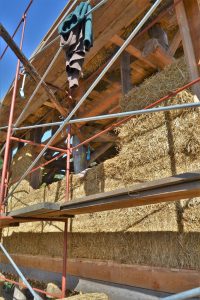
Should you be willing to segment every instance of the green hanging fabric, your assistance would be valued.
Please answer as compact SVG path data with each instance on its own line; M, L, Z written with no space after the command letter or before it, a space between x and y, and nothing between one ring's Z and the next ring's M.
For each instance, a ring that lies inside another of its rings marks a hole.
M2 169L3 165L3 161L0 157L0 169Z
M91 5L87 2L81 2L72 13L69 14L58 27L58 33L64 37L66 39L71 31L80 23L83 21L85 22L84 24L85 28L84 33L84 43L87 49L88 49L92 46L93 42L92 25L92 15L91 13L85 17L85 14L91 10Z

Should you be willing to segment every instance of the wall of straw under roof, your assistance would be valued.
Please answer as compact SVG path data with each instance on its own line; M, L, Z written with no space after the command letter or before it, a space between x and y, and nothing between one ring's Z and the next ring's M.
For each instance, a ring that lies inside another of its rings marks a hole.
M26 145L19 150L17 152L14 156L12 160L11 167L11 182L13 182L20 178L25 172L31 164L38 154L39 151L38 150L35 146L30 145ZM30 183L32 174L28 174L25 180L29 183ZM40 181L42 178L42 171L40 171L39 173L38 171L38 176L40 176ZM45 161L42 157L39 162L38 164L40 164L44 162Z
M77 216L70 222L69 257L113 260L118 262L180 268L187 268L200 269L200 198L194 198L170 203L166 203ZM83 196L127 186L176 174L195 170L200 168L200 109L186 110L152 114L147 116L143 115L133 119L118 129L119 139L119 152L117 156L89 170L85 177L71 176L71 198L79 198ZM18 228L11 228L4 230L4 243L11 253L17 253L37 255L62 256L63 227L61 223L39 222L35 224L22 225ZM147 80L139 87L131 91L125 98L121 99L121 105L124 110L141 108L170 92L188 81L188 74L185 62L181 59L171 66ZM64 200L65 186L65 180L46 187L42 186L40 190L30 190L27 182L23 182L9 202L9 208L15 208L20 207L19 199L23 199L23 205L29 205L25 198L26 192L29 188L29 199L35 203L39 200L56 202ZM169 100L166 104L193 102L195 98L190 91L185 91Z

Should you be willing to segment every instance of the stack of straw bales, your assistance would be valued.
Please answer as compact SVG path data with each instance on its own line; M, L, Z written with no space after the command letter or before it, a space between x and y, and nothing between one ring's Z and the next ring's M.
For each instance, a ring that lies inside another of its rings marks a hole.
M22 176L37 156L40 149L38 150L35 146L29 145L25 145L19 150L17 152L14 156L11 165L11 182L14 182ZM25 179L26 181L30 183L32 174L29 174ZM37 173L40 178L39 179L41 182L42 180L42 169L39 173L39 170ZM42 158L39 162L38 165L46 161Z
M71 223L70 249L69 253L70 257L104 259L113 260L125 263L135 263L169 267L186 268L200 268L200 198L196 198L172 203L164 203L140 207L77 216ZM119 136L118 155L89 170L85 177L71 176L71 198L79 198L83 196L116 189L120 187L126 187L137 183L161 178L198 169L200 168L200 109L190 109L170 112L163 112L139 116L131 120L117 129ZM185 62L183 58L168 68L146 80L142 85L134 89L125 97L121 101L122 110L132 110L142 108L189 81ZM33 249L28 243L33 237L40 241L53 237L53 255L58 256L62 255L62 247L58 248L58 244L62 245L62 225L55 223L53 228L47 223L38 223L38 225L32 224L20 226L20 231L24 233L24 238L27 247L17 249L20 251L33 254L52 255L47 249ZM42 201L60 201L64 200L65 180L62 181L36 191L32 190L29 196L33 202ZM188 89L162 104L166 105L192 102L197 100ZM23 236L17 229L10 229L4 243L11 249L11 238L17 245ZM26 188L19 188L17 192L20 199L25 196ZM14 195L10 202L19 207ZM29 235L25 232L29 231Z

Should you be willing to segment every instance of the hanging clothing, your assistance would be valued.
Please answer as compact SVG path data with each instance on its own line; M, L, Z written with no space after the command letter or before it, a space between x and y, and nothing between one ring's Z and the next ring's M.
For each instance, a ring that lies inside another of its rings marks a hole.
M59 26L58 31L61 37L60 43L64 50L66 55L66 70L70 89L78 86L79 78L81 74L86 52L90 50L93 45L92 17L92 14L90 14L85 17L85 14L91 10L91 5L87 2L81 2L71 14L67 16L64 20Z

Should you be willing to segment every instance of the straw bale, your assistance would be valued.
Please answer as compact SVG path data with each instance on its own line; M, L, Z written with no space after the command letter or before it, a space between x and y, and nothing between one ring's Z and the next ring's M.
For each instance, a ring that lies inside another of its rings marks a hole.
M27 145L23 147L15 154L15 155L12 161L11 168L12 173L11 174L11 182L16 180L20 178L28 168L36 157L38 153L37 148L31 145ZM25 178L27 182L30 182L31 178L31 174ZM45 161L42 157L39 162L38 164L42 163ZM38 175L42 180L42 172L39 172Z
M107 232L83 233L77 232L69 234L68 255L69 258L82 258L106 260L113 260L120 263L135 264L142 264L162 267L200 269L200 237L199 232L184 232L182 233L166 231L162 232L157 231L147 232ZM63 236L63 232L35 233L15 233L8 237L4 238L4 244L6 248L11 253L26 255L42 255L52 257L62 257Z
M181 58L171 65L167 67L162 71L154 75L147 79L140 85L131 90L126 96L122 97L120 101L121 109L124 111L129 111L139 109L141 109L150 104L156 100L166 95L172 91L188 82L189 75L188 74L188 70L184 58Z

